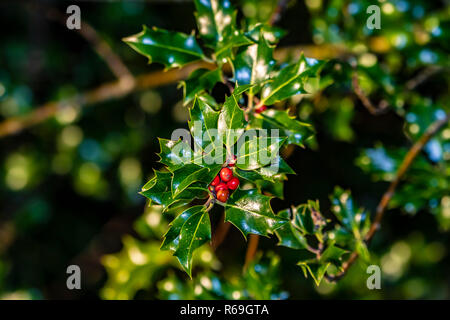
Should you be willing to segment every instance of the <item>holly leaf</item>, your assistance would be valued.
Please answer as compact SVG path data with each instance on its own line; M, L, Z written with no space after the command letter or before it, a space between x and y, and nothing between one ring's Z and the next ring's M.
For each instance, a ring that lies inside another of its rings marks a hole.
M293 225L290 221L274 231L279 240L278 245L288 247L294 249L304 249L308 247L307 241L303 234ZM286 209L279 212L277 216L289 219L290 217L290 209Z
M276 161L276 165L277 165L279 169L278 170L279 173L292 174L296 174L295 172L282 157L279 157L275 159Z
M270 44L274 44L278 43L280 39L286 35L287 33L286 31L278 27L272 26L265 24L260 23L255 25L245 33L250 38L255 42L259 41L261 35L263 35L264 39Z
M172 192L174 197L178 196L179 194L192 184L197 181L208 183L209 181L209 169L195 164L188 164L174 171L173 172L172 181L171 186L172 184Z
M333 194L330 198L333 205L332 210L335 215L344 228L352 232L356 240L362 240L365 234L368 230L369 218L368 214L361 208L358 208L355 204L350 192L348 191L344 191L341 187L336 187Z
M189 126L190 128L191 134L194 138L195 143L204 151L208 145L213 144L214 148L216 148L216 145L221 146L223 141L219 141L221 144L215 143L218 139L217 138L217 131L219 116L220 113L211 108L205 101L197 97L194 102L193 107L189 110L190 116Z
M325 219L322 217L319 211L318 204L312 201L308 201L308 203L300 205L294 209L294 217L295 225L306 234L315 234L320 236L321 231L323 227L326 223Z
M309 274L313 279L316 285L319 286L329 267L329 266L333 264L339 266L342 262L342 256L350 251L342 249L333 245L335 243L331 243L323 253L321 254L320 259L311 259L303 261L300 261L296 264L301 267L306 278Z
M317 75L317 74L325 62L307 58L302 55L298 62L287 66L280 70L279 74L270 82L265 85L262 90L260 104L263 105L271 105L279 101L284 100L294 95L303 94L308 93L303 89L305 81L308 77Z
M229 221L239 229L245 237L250 233L266 236L287 222L286 218L279 217L274 214L270 204L270 197L260 194L256 189L246 190L237 189L230 197L225 205L225 221Z
M203 59L204 58L204 54L196 40L194 35L189 35L178 32L168 31L154 27L150 29L143 25L143 31L135 35L122 39L131 47L139 53L145 56L149 59L149 63L154 62L158 62L164 64L166 68L180 67L190 62Z
M164 236L163 242L161 246L161 250L169 250L174 251L174 255L176 256L187 273L191 276L192 262L192 254L197 248L211 239L211 234L210 223L208 213L204 211L204 206L194 206L185 210L170 223L170 227Z
M234 17L234 10L229 0L196 0L194 1L197 12L195 14L200 35L206 44L214 48L218 42L223 41L226 33L229 33Z
M212 90L216 83L223 82L222 73L220 69L211 70L205 69L197 69L190 74L190 76L184 81L179 82L183 88L184 98L184 105L188 104L194 99L196 95L204 92Z
M244 170L237 168L236 167L235 172L235 173L238 177L246 180L253 183L256 181L261 180L266 180L271 182L275 182L274 175L270 174L272 172L266 170L262 171L263 167L257 170Z
M261 119L262 123L257 127L267 129L279 129L279 135L283 137L287 137L287 144L294 144L299 146L304 147L303 142L313 135L312 125L301 122L290 116L287 111L276 110L274 109L269 109L260 114L258 114L254 117Z
M285 139L277 137L266 137L264 136L260 137L253 136L250 139L238 144L238 150L236 164L237 167L244 170L252 170L267 166L268 165L272 165L272 172L278 169L277 162L273 161L277 157L279 156L279 150Z
M320 260L321 263L331 262L338 265L343 262L342 261L342 256L345 254L349 253L349 251L335 246L334 243L330 243L329 245L321 255Z
M233 49L237 47L246 46L255 43L241 31L234 28L234 22L230 29L227 33L224 39L217 44L215 53L215 57L216 61L220 64L224 64L230 59L234 59L235 55Z
M210 240L211 240L211 221L210 223L208 212L205 211L203 206L197 206L191 208L198 208L198 212L194 213L188 218L181 228L180 235L178 243L178 247L174 254L177 257L187 274L191 277L192 273L192 255L196 249Z
M163 241L161 246L161 250L167 250L176 251L178 247L180 235L181 230L184 224L187 220L190 217L194 214L199 212L202 210L202 206L194 206L185 210L174 219L169 225L170 227L164 235L163 237Z
M176 141L160 138L158 138L160 146L160 153L157 154L160 158L160 162L168 167L169 170L173 171L184 166L184 165L193 161L194 156L191 148L185 141L181 140Z
M257 43L253 44L239 49L234 61L235 75L235 80L241 84L256 84L266 80L275 63L272 56L273 54L273 47L269 46L263 35L262 30ZM257 87L252 87L249 91L249 96L251 96L257 91Z
M244 131L244 111L240 108L239 101L240 94L244 91L241 90L245 90L249 87L245 87L242 89L235 89L236 92L233 92L230 96L226 98L222 109L219 116L218 123L218 134L222 137L227 150L231 150L231 148L242 134Z
M141 194L149 199L154 202L162 206L163 211L167 210L169 207L177 203L182 202L186 200L191 201L195 198L201 198L207 195L207 191L206 184L202 185L197 183L192 185L187 189L180 193L175 196L173 196L171 188L170 188L172 180L172 174L169 172L155 171L155 175L142 189Z
M308 274L312 277L316 285L319 286L327 270L331 264L330 262L324 263L317 262L316 260L308 260L306 261L302 261L297 263L302 269L304 274L307 279L308 275Z
M361 258L364 262L369 263L370 261L370 253L365 242L362 240L357 240L355 245L356 251Z
M260 180L255 182L258 189L261 193L272 196L282 199L284 199L284 183L280 180L281 181L272 182L265 180Z

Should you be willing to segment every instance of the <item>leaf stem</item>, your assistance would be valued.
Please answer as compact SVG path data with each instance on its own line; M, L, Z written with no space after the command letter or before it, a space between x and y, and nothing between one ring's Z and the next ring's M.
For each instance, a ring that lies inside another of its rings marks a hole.
M210 196L207 201L206 201L204 205L206 209L205 208L205 212L209 212L214 206L215 202L215 198L214 197L210 195Z

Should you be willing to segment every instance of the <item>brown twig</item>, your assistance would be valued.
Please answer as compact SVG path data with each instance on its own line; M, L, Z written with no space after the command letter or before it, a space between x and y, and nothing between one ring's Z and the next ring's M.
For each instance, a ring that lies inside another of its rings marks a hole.
M359 85L358 76L356 70L355 70L352 76L352 85L356 94L365 107L370 113L374 115L378 115L386 112L389 105L389 103L384 99L379 102L378 106L375 106L370 100ZM442 67L438 66L431 66L426 68L416 76L408 81L405 86L405 90L409 91L413 90L418 86L427 80L432 76L443 69Z
M429 126L417 142L415 142L405 156L396 174L394 179L390 184L387 190L383 195L377 207L374 221L371 226L364 239L367 244L369 243L379 228L383 217L385 213L389 203L392 198L399 183L417 156L430 139L446 124L450 121L450 116L448 113L445 118L436 121ZM347 261L343 264L341 272L335 275L326 275L327 279L331 281L335 281L343 277L354 262L357 260L358 256L357 252L353 252Z
M279 0L277 5L269 20L269 25L273 25L279 21L283 12L285 9L289 1L290 0Z
M124 97L132 92L161 86L171 84L186 78L192 71L198 68L212 68L211 64L204 62L197 62L189 65L181 69L174 69L166 72L162 71L158 71L142 75L136 77L136 81L130 86L119 80L104 84L95 89L79 94L73 95L72 97L59 101L49 102L35 109L27 115L10 118L0 123L0 138L20 132L24 129L44 121L54 116L63 108L68 105L74 104L80 106L90 105Z
M244 267L244 272L248 267L249 263L253 260L257 251L259 240L259 235L254 234L250 234L249 236L248 245L246 253Z
M211 241L211 245L214 251L216 250L225 239L226 236L230 228L231 224L231 223L225 221L225 212L224 212L213 235L213 237Z
M133 75L122 61L118 55L116 55L108 43L100 37L96 30L88 23L82 20L81 23L81 28L76 30L80 35L88 41L99 56L105 61L109 68L116 77L122 81L131 83L133 80ZM46 8L46 17L51 20L55 21L65 26L67 17L55 8Z
M381 100L378 105L379 106L374 106L370 100L366 95L362 89L359 84L357 72L355 71L352 76L352 83L354 90L355 93L366 108L370 113L374 115L378 115L386 111L388 106L389 106L388 102L385 100Z
M204 61L189 64L181 69L173 69L166 72L161 70L136 77L136 81L131 85L118 81L104 84L90 91L75 95L69 98L62 100L49 102L37 107L31 112L23 116L9 118L0 123L0 138L10 135L18 133L27 128L40 123L56 115L58 111L66 105L74 103L81 106L104 102L110 100L121 98L135 91L167 85L185 79L194 70L198 68L206 68L210 69L215 68L213 64ZM343 52L342 48L336 47L333 50L331 46L298 46L294 47L288 47L279 49L275 51L275 59L282 59L288 57L291 53L298 54L302 51L314 58L321 59L335 57Z
M407 90L413 90L428 79L429 78L444 69L440 66L429 66L419 73L413 78L408 81L405 86Z

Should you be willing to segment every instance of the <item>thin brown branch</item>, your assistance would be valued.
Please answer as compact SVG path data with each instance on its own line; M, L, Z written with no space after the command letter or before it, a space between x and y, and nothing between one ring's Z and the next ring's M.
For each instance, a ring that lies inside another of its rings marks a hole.
M283 13L286 8L289 1L290 0L279 0L277 5L269 20L269 25L271 25L271 26L278 22L281 18L282 13Z
M212 69L215 65L205 62L196 62L188 65L180 69L173 69L166 72L161 70L136 77L135 82L130 85L125 82L116 81L104 84L90 91L75 95L69 98L62 100L49 102L37 107L31 112L23 116L9 118L0 123L0 138L10 135L18 133L27 128L40 123L56 115L58 111L66 105L75 104L81 106L104 102L110 100L121 98L135 91L158 87L175 83L186 78L194 70L198 68L207 68ZM314 58L321 59L335 57L343 53L342 48L329 46L324 47L318 46L297 46L282 48L275 51L275 59L283 59L292 55L293 59L302 52Z
M388 102L385 100L381 100L378 106L374 106L370 100L366 95L362 89L359 84L357 72L355 71L352 76L352 83L354 90L355 93L366 108L371 114L376 115L380 114L386 111L388 106L389 106Z
M118 55L116 55L108 43L100 37L96 30L88 23L82 20L81 23L81 28L76 31L89 42L98 55L102 58L116 77L122 81L130 83L133 81L133 75L122 61ZM51 20L55 21L65 26L67 17L55 8L46 8L46 17Z
M211 245L214 251L218 248L225 239L231 225L231 223L225 221L225 213L223 213L221 218L211 240Z
M383 195L377 207L374 220L369 230L364 239L367 244L369 244L374 235L378 230L389 203L392 198L399 183L417 156L432 137L444 126L450 121L450 116L448 113L445 118L438 120L431 124L420 138L412 146L405 156L396 174L394 179L390 184L387 190ZM351 266L358 258L358 254L354 251L347 261L343 265L343 270L339 273L333 276L327 275L327 279L331 281L335 281L343 277Z
M17 133L27 128L42 122L56 115L58 111L69 105L85 106L103 102L124 97L132 92L171 84L186 78L192 71L198 68L212 68L211 64L204 62L200 62L191 64L181 69L173 69L166 72L162 71L158 71L142 75L136 77L136 81L130 86L120 80L104 84L90 91L74 95L69 98L62 100L45 103L44 105L37 107L31 112L23 116L13 117L6 120L0 123L0 138Z
M362 89L359 84L357 72L355 70L352 76L352 84L355 93L363 104L364 106L371 114L376 115L382 114L388 110L389 103L385 100L381 100L377 106L374 105L367 96ZM418 86L427 80L432 76L442 70L443 68L439 66L431 66L426 68L416 76L408 81L405 86L405 90L409 91L413 90Z
M259 240L259 235L254 234L250 234L249 236L248 245L246 253L244 266L244 270L246 270L251 261L253 261L254 258L257 251Z
M405 86L407 90L413 90L432 76L444 69L443 68L439 66L430 66L426 68L416 76L408 81Z

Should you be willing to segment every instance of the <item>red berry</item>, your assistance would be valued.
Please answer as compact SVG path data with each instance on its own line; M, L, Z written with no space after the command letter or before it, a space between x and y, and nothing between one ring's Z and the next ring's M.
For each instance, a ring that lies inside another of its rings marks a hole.
M234 177L229 181L227 183L227 187L231 190L236 190L238 187L240 183L239 179L235 177Z
M219 176L216 176L211 183L211 186L215 186L220 183L220 179Z
M228 189L222 189L217 192L217 199L222 202L226 202L227 201L229 196L229 192Z
M232 171L228 168L222 168L220 172L220 177L222 181L227 182L233 177L233 175Z
M261 113L267 109L267 106L263 105L255 109L255 113L259 113L257 114Z
M228 166L230 167L234 167L237 159L237 157L235 154L232 159L228 161Z
M227 189L227 187L226 183L222 183L224 182L220 183L215 187L215 191L217 192L224 189Z

